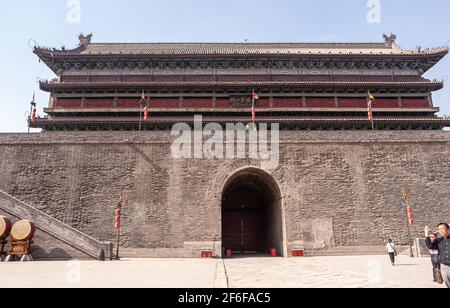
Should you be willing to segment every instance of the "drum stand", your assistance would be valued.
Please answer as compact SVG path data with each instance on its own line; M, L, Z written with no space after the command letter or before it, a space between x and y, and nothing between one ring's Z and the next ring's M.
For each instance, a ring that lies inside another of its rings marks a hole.
M5 247L7 243L6 239L1 238L0 241L0 262L2 262L4 258L5 254L6 255L5 251Z
M11 240L10 246L9 248L8 255L5 260L5 262L9 262L14 260L17 256L21 257L20 261L22 262L29 261L33 261L33 257L31 255L31 244L34 243L30 240L25 241L21 241Z

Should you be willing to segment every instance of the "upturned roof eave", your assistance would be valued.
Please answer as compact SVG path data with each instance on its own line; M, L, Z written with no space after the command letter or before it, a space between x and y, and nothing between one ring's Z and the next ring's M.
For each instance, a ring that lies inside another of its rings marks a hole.
M442 89L444 85L443 81L423 82L281 82L273 82L269 81L265 82L252 81L248 82L100 82L83 82L57 83L41 81L40 86L41 90L49 92L53 90L66 89L100 89L117 88L124 89L173 88L209 88L222 87L231 88L254 87L280 87L295 88L322 87L351 88L353 87L366 89L381 88L393 88L397 87L406 88L426 88L435 91Z
M277 53L235 52L237 53L149 53L80 53L43 50L35 50L34 53L42 59L65 60L84 60L88 59L97 60L114 58L117 59L123 58L127 59L157 58L172 58L180 59L196 57L227 57L231 58L236 57L292 57L290 58L302 57L340 58L340 57L360 59L368 57L372 58L403 59L417 59L437 57L445 57L449 52L448 48L438 50L419 53L415 52L395 53L383 53L379 52L363 53L344 52L340 53L326 52L301 52L297 53L291 52L285 53L281 52Z

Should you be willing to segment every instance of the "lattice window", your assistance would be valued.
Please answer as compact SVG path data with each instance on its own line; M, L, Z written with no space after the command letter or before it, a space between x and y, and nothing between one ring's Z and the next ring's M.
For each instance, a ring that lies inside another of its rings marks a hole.
M333 98L307 98L306 101L306 105L307 107L316 108L330 108L335 107L335 99Z
M394 98L396 99L376 99L373 105L374 108L398 108L400 107L398 99Z
M425 108L429 107L429 104L427 99L425 98L412 99L408 98L409 99L402 99L402 104L404 108Z
M54 102L54 107L57 108L80 108L81 106L82 99L80 98L56 98Z
M114 101L114 99L112 98L102 99L104 98L85 98L83 106L85 107L83 108L109 108L113 107Z
M346 108L367 108L368 104L367 98L347 98L345 99L339 99L339 107ZM376 108L399 108L399 102L397 98L376 98L375 102L373 103L373 107Z
M117 103L117 107L120 108L139 108L140 106L140 99L136 97L134 98L119 98Z
M183 103L183 107L186 108L211 108L213 107L213 103L212 98L184 98Z
M276 108L286 108L297 107L301 107L303 106L303 102L301 98L274 98L273 101L273 107Z
M270 108L270 99L266 98L265 99L261 99L257 101L257 107L260 108Z
M180 106L180 102L178 98L154 98L150 99L150 108L158 108L162 109L167 108L179 108Z
M230 100L226 98L217 98L216 101L216 108L230 108Z
M368 106L368 104L367 99L363 98L341 98L343 99L339 99L338 104L339 102L339 107L346 108L367 108Z

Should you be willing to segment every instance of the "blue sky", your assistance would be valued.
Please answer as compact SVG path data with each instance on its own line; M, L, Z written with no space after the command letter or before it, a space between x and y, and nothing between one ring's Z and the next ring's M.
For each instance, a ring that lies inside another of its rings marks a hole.
M0 132L23 132L27 130L25 118L33 92L36 91L39 115L44 115L42 110L48 103L48 94L38 90L37 78L54 78L52 72L36 58L28 46L29 39L33 39L40 45L54 47L76 47L79 32L94 33L93 42L171 42L175 41L214 42L242 42L247 39L251 42L381 42L383 33L396 33L401 47L414 49L418 46L435 47L450 43L450 19L447 15L450 10L450 1L436 0L381 0L381 23L367 23L368 0L317 0L313 1L293 0L222 0L130 0L126 1L110 0L80 0L80 23L71 22L72 2L77 0L21 0L3 2L0 8L0 91ZM427 77L447 80L450 73L450 55L427 73ZM450 114L450 85L434 94L435 104L441 107L442 113Z

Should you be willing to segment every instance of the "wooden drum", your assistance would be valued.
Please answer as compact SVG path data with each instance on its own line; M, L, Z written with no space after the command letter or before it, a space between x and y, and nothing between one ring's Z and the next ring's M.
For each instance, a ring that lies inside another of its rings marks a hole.
M1 216L0 217L0 239L4 239L9 236L12 226L11 222L8 218Z
M12 238L17 241L24 241L31 240L34 236L36 229L35 225L31 222L27 220L21 220L19 221L18 221L12 226L11 233Z

